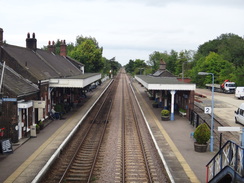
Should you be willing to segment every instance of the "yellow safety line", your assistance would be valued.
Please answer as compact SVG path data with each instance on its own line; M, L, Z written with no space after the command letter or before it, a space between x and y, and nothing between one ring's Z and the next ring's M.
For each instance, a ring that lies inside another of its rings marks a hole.
M196 176L194 172L193 172L188 164L182 155L179 151L178 149L168 134L160 123L155 115L152 111L151 108L149 108L143 97L139 97L143 99L141 100L144 104L145 107L146 105L147 111L151 112L150 113L150 116L152 116L158 127L166 140L174 153L178 160L182 166L185 172L189 178L190 178L191 182L196 183L200 183L199 179ZM138 93L139 95L140 93L140 92L137 87L135 87Z
M16 169L4 182L5 183L10 183L14 182L15 179L20 176L21 173L29 166L42 151L56 138L69 123L70 120L72 120L72 117L64 123L56 132L41 145L31 156Z

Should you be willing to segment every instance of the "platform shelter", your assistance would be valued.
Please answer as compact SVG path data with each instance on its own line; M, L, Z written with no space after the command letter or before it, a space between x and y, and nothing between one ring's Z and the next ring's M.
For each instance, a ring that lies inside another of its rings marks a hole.
M160 68L158 71L151 75L136 75L135 78L143 87L145 87L149 97L154 100L158 105L159 107L170 110L171 115L170 116L170 120L174 120L175 113L181 112L181 114L185 115L189 120L190 118L190 113L194 108L194 93L196 88L196 84L190 83L186 83L182 81L176 77L166 69L166 64L165 62L161 60L160 64ZM184 112L182 114L182 111L186 111Z

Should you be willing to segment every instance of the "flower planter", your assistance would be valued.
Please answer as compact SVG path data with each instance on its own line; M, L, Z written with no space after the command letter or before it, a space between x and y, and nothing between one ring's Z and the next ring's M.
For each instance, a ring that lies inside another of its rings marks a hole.
M199 144L195 142L194 145L194 150L197 152L206 152L207 150L208 144Z
M164 121L169 121L170 119L170 117L168 116L161 116L161 120Z
M157 104L154 103L152 104L153 108L158 108L158 104L156 103Z
M186 113L184 112L179 111L180 116L185 117L186 115Z

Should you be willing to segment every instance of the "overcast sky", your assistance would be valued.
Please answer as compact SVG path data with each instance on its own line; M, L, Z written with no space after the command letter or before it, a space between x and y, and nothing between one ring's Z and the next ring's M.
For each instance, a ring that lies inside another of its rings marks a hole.
M243 37L244 35L244 0L141 0L41 0L0 0L0 26L4 31L3 39L9 44L25 47L25 41L28 32L35 33L39 49L47 45L49 40L53 41L66 39L66 43L75 42L77 36L82 35L86 37L90 36L96 38L100 47L103 47L103 56L109 59L115 56L117 61L124 65L128 63L130 59L141 59L147 61L150 54L156 51L164 52L188 50L197 50L199 45L216 38L224 33L233 33Z

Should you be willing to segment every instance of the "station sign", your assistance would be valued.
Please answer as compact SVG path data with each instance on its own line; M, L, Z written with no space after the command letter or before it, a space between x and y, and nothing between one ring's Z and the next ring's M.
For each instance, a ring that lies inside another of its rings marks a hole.
M33 104L34 108L45 108L46 102L44 101L33 101Z
M204 109L204 113L207 114L211 114L212 110L212 108L210 107L205 107Z
M221 132L226 131L230 131L235 132L233 131L237 132L241 132L241 128L239 127L232 127L226 126L228 127L218 127L218 131L223 131Z
M17 102L17 98L2 98L2 101L5 102Z

